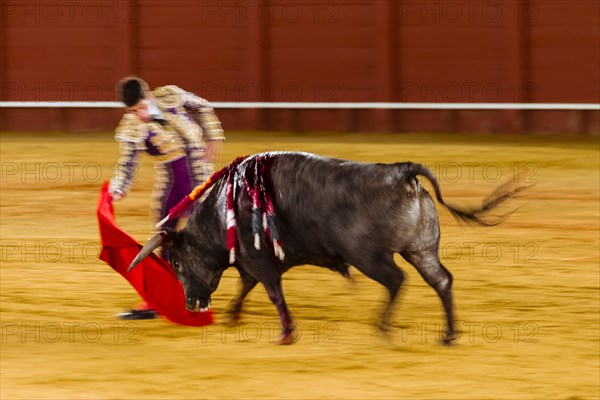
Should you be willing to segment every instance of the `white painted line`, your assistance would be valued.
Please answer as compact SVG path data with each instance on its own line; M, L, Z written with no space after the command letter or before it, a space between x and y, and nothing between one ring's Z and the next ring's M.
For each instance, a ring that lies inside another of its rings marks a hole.
M413 103L391 102L211 102L212 107L220 109L387 109L410 110L600 110L600 104L588 103ZM122 108L123 104L119 102L31 102L8 101L0 103L0 108Z

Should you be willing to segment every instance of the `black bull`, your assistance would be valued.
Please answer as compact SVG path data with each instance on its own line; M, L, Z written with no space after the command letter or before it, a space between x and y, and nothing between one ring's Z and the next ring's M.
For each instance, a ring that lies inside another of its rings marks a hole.
M445 206L457 220L492 226L502 220L490 221L481 218L483 214L523 189L521 185L510 189L508 184L501 186L476 209L467 210L447 204L442 197L438 183L431 171L422 165L409 162L390 164L370 164L329 158L306 153L278 152L248 157L237 166L235 181L238 240L237 256L234 265L241 275L241 291L232 302L228 313L231 321L238 322L244 298L260 281L277 309L283 329L280 343L291 343L294 336L294 324L282 291L282 274L293 266L308 264L330 268L349 277L349 265L353 265L363 274L385 286L390 295L377 326L384 332L388 332L394 303L404 279L404 272L394 263L393 254L397 253L414 266L428 284L435 289L443 304L447 321L444 343L450 343L456 335L453 313L452 275L441 263L438 256L440 233L438 217L433 200L416 177L423 176L431 182L438 202ZM209 307L211 295L217 288L223 273L230 265L226 243L226 182L221 178L181 231L169 230L150 239L133 263L132 268L163 242L169 243L172 265L185 291L187 308L197 311ZM268 177L277 218L276 225L285 253L283 261L275 256L271 245L262 234L260 250L255 249L251 226L252 202L243 187L243 177L251 159L270 157L272 163Z

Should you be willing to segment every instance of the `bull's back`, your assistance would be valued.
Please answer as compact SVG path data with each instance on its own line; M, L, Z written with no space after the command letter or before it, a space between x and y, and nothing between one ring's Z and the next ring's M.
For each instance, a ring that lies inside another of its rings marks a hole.
M394 249L402 235L406 237L418 222L419 195L424 192L417 180L407 180L403 164L378 164L362 163L301 153L288 153L277 158L272 169L272 177L275 193L274 200L284 246L295 246L307 253L329 253L332 257L350 249L366 246Z

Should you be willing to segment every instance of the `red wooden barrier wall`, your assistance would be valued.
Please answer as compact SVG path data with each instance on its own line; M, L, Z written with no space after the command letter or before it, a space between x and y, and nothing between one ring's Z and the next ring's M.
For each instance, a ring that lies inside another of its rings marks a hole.
M123 75L138 74L152 85L175 84L214 101L267 101L488 102L539 102L600 103L600 3L596 0L409 1L389 0L35 0L17 1L1 1L1 101L113 101L115 84ZM225 129L395 131L561 132L599 134L600 118L598 111L296 110L229 110L218 110ZM119 119L120 111L103 109L5 109L0 109L1 130L111 130Z

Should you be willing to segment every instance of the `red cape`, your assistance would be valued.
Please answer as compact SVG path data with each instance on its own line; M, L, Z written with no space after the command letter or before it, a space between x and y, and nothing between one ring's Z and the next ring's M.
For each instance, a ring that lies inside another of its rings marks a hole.
M161 315L173 322L184 325L193 326L204 326L214 323L212 310L202 313L188 311L185 306L185 299L183 287L178 280L173 269L169 263L156 255L152 254L144 260L131 272L126 272L129 266L142 247L139 243L116 224L112 199L108 191L108 182L105 182L102 187L97 207L97 214L102 244L102 250L99 257L125 278L136 290L144 300Z

